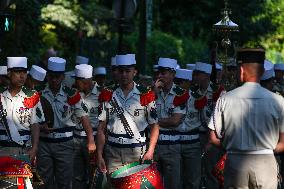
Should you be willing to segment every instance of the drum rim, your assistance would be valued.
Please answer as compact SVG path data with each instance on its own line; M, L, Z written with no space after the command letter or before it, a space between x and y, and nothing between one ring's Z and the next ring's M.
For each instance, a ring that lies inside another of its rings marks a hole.
M152 161L148 160L147 160L142 163L138 162L138 161L127 164L123 166L111 173L111 178L115 178L120 174L126 170L130 168L134 167L138 165L141 165L146 164L151 165L152 163Z

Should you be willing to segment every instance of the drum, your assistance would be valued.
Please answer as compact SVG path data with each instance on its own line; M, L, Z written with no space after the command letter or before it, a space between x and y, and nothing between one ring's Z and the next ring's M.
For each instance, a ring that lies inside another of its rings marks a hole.
M12 157L7 156L4 156L0 157L0 189L8 188L11 189L33 189L30 178L31 179L33 177L31 169L29 165L29 164L24 161L16 159Z
M227 158L227 154L224 154L219 160L215 166L214 167L212 171L213 176L216 178L219 184L220 188L224 188L224 175L225 163Z
M145 161L142 165L138 162L134 162L130 164L126 165L115 171L111 174L111 182L112 186L116 189L164 189L164 188L161 176L157 169L156 163L152 163L151 161Z
M90 180L88 189L108 189L107 181L107 177L106 173L103 173L98 170L98 168L96 168L92 179Z

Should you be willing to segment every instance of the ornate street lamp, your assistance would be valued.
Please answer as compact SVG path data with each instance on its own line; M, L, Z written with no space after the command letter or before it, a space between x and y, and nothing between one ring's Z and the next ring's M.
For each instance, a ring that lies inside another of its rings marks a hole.
M230 39L231 34L234 32L238 32L239 28L238 24L234 23L229 17L232 13L231 9L228 8L228 0L224 0L225 8L221 10L222 19L220 21L213 25L213 30L217 35L221 37L221 39L218 43L217 48L217 62L222 64L223 66L223 71L222 82L225 86L225 88L229 88L229 86L231 82L229 77L227 73L227 66L226 66L228 63L230 58L233 58L234 55L234 48ZM229 53L229 52L233 52L233 53Z

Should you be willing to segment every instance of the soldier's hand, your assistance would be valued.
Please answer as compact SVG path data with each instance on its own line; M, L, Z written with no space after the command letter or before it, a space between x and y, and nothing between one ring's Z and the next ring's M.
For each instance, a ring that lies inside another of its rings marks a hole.
M52 133L54 129L53 128L49 128L47 124L45 123L41 125L40 126L40 131L47 134Z
M95 142L89 142L87 145L88 150L89 154L94 154L94 153L96 149L96 147Z
M142 159L142 164L145 160L149 160L153 161L153 158L154 152L150 151L147 151L144 155Z
M32 148L30 149L29 149L27 153L28 153L30 160L32 165L35 165L36 156L37 152L37 149L36 148Z
M155 89L159 89L163 87L164 85L164 84L161 79L157 79L154 85L155 87Z
M106 165L104 159L102 157L98 157L97 160L97 165L99 169L100 172L105 173L107 172Z

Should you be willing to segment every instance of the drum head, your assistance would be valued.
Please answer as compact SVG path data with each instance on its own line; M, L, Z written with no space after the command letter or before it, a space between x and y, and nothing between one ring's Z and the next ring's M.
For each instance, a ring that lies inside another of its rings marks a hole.
M138 162L134 162L130 164L128 164L115 171L111 174L111 178L121 178L126 177L141 171L142 170L143 170L150 166L153 163L150 161L146 161L142 164L141 164Z

